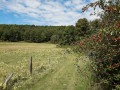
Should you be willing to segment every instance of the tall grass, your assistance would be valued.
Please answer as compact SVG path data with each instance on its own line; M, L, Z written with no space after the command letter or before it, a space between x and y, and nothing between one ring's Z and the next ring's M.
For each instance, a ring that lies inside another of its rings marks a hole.
M0 42L0 89L2 85L11 73L13 72L14 74L12 78L9 82L7 86L8 87L3 87L4 89L9 90L36 90L42 88L40 89L49 90L47 89L54 90L60 89L62 90L66 88L68 90L89 90L91 81L92 80L91 75L91 73L89 69L89 62L87 57L83 54L79 54L73 53L71 49L69 48L56 48L56 46L55 44L45 43L31 43L19 42L15 43L7 42ZM29 64L30 59L31 55L33 59L33 72L32 76L30 75ZM80 65L80 69L75 65L74 64ZM49 65L49 55L50 57L51 62ZM49 80L53 79L52 80L52 81ZM55 85L58 84L58 86Z

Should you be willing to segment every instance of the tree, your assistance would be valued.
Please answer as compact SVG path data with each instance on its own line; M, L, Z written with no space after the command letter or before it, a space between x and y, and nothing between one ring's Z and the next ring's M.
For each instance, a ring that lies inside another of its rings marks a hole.
M99 28L100 30L100 26L101 24L100 19L96 19L94 20L89 22L90 30L89 29L89 34L92 34L98 32Z
M31 31L27 30L24 32L24 37L23 35L24 41L25 41L29 42L30 40L30 32Z
M89 23L87 19L85 18L81 19L79 19L76 24L76 39L79 40L80 38L80 36L85 36L85 34L88 34L89 28Z
M48 42L46 40L46 36L44 32L42 32L40 36L41 40L41 42L46 42L44 41Z
M96 82L100 84L102 88L101 89L105 90L109 90L113 89L118 90L120 89L120 77L117 77L120 75L119 68L120 70L119 65L120 61L119 60L120 54L116 54L120 52L120 38L119 40L120 33L120 1L118 0L109 0L110 5L104 5L105 1L106 0L99 0L98 2L92 3L95 7L99 5L100 8L104 10L104 13L101 18L102 18L102 28L98 34L96 35L98 36L92 35L91 34L91 39L90 37L89 41L90 42L86 41L85 45L87 45L87 49L92 50L96 52L96 60L95 57L92 61L91 65L94 73L97 77L95 77L95 84ZM92 6L90 5L92 4L88 5L86 6ZM113 3L117 2L116 3L116 4ZM118 64L118 69L117 67ZM92 45L92 49L91 47Z
M50 42L51 40L51 43L58 43L59 41L59 35L52 35L51 38Z
M43 42L47 42L54 39L57 44L60 40L61 37L62 39L62 35L65 29L65 27L68 27L66 26L43 26L27 25L9 25L1 24L0 27L0 40L5 41L17 42L18 41L34 42L38 43ZM56 35L56 39L55 37Z
M65 44L63 45L68 44L72 42L75 41L75 28L72 24L71 26L67 26L64 31L62 37L60 44Z

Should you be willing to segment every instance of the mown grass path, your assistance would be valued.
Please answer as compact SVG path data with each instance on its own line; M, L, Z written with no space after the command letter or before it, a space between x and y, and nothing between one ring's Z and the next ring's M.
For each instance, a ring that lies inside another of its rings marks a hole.
M56 66L58 67L55 67L53 72L51 73L50 73L42 79L34 86L33 87L31 90L87 90L87 89L89 86L89 82L90 80L88 75L88 78L86 74L90 75L90 71L89 73L87 66L86 68L84 61L83 63L83 59L89 59L84 57L86 56L81 56L80 60L81 58L81 60L78 61L78 63L80 66L81 73L78 69L76 65L73 64L76 64L76 60L77 58L76 54L68 54L66 55L66 60L64 62L58 63L60 64ZM87 68L86 70L84 69Z
M88 63L89 61L87 57L86 59L86 56L82 54L78 54L74 53L69 49L61 48L56 48L56 45L54 44L42 43L34 43L18 42L14 43L6 42L0 42L0 83L4 83L4 82L9 75L10 75L13 71L14 75L10 82L9 81L9 86L7 86L8 90L91 90L89 89L90 77L91 72L90 74ZM34 57L33 58L33 73L31 77L30 75L29 68L29 64L30 56ZM49 65L49 55L51 60ZM80 67L79 69L77 66L78 64Z

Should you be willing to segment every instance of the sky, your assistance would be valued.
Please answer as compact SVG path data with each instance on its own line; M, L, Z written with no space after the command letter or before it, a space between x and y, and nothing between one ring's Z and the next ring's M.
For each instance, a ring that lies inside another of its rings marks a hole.
M88 4L91 3L93 3L99 0L0 0L0 24L9 24L26 25L24 24L31 25L36 25L43 26L41 25L47 26L45 25L52 26L62 26L75 25L76 22L81 18L85 18L89 21L91 21L95 19L99 19L100 17L96 15L89 16L92 12L94 15L94 9L90 7L88 10L83 13L82 12L82 8ZM95 11L97 13L103 11L98 6Z

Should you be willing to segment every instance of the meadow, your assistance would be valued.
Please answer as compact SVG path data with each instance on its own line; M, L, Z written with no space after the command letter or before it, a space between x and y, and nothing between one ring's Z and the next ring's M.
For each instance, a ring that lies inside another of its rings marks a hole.
M89 62L88 57L87 57L83 54L77 54L73 52L72 51L70 48L60 48L56 47L56 44L44 43L36 43L16 42L0 42L0 87L1 89L12 90L89 90L91 86L90 87L91 79L91 73L89 69ZM15 73L14 74L10 81L9 81L7 86L3 87L2 86L5 81L9 76L11 73ZM33 67L33 71L32 75L30 75L29 64L30 58L32 55ZM50 65L49 62L49 55L50 57Z

